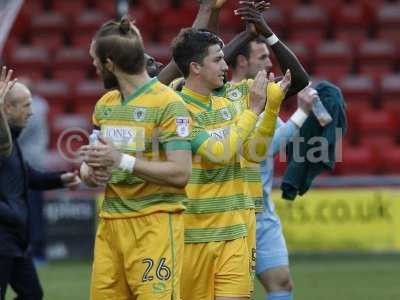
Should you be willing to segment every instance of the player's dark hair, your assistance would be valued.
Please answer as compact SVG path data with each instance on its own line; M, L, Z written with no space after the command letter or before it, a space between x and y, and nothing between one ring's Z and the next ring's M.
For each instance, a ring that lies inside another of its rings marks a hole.
M138 74L143 71L145 64L144 49L142 39L138 30L137 30L131 26L130 21L127 17L123 17L120 22L111 20L104 23L94 36L95 46L95 51L101 63L105 64L108 58L120 69L124 72L130 74Z
M199 30L192 28L186 28L182 29L174 41L172 46L173 52L173 56L174 60L178 66L184 77L187 78L190 72L190 63L195 62L201 64L206 56L208 55L208 47L215 45L220 45L222 50L223 44L222 40L218 36L211 32L206 30Z
M230 66L234 69L236 69L237 65L237 59L240 54L248 59L250 58L251 48L251 43L254 42L255 42L259 44L263 44L261 43L267 44L265 38L261 36L256 36L258 37L255 37L238 49L235 52L231 60L228 62Z

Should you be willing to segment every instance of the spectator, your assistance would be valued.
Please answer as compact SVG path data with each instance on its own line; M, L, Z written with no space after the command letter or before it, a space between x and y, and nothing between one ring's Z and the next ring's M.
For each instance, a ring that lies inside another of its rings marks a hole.
M3 67L0 78L0 300L4 300L7 286L9 283L17 295L17 299L39 300L43 298L43 293L28 247L30 243L29 223L30 215L30 204L28 200L28 188L42 190L66 187L75 188L79 185L80 180L76 173L48 172L40 172L30 166L30 162L25 161L17 139L32 114L31 105L31 93L25 85L10 80L12 72Z

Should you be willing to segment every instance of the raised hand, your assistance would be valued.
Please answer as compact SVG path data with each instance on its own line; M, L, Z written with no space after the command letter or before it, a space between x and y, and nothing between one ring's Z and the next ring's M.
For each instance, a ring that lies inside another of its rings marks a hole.
M271 2L263 1L259 1L261 2L254 3L254 7L257 8L255 9L262 13L268 9L269 9L271 4L269 3ZM240 2L244 2L246 1L242 1Z
M7 71L7 67L5 66L3 66L1 71L0 80L0 104L1 106L4 102L4 100L5 96L8 92L13 86L17 80L18 79L15 79L11 80L12 74L13 74L13 70L11 69Z
M312 111L314 100L318 97L318 93L315 89L308 86L305 88L297 94L297 97L298 107L302 109L304 112L309 113Z
M266 88L268 83L266 71L264 70L263 70L258 72L250 89L250 109L255 113L258 115L263 111L265 107L266 97Z
M283 78L279 83L280 86L284 92L286 94L290 87L291 83L291 74L290 69L287 69L287 70Z
M291 82L291 75L290 70L287 70L285 75L281 81L277 84L273 83L276 79L273 73L269 73L269 79L268 81L272 83L268 85L267 94L267 103L266 105L267 109L276 113L279 112L280 106L282 102L285 97L285 95L290 86Z
M243 6L247 6L255 8L258 11L262 13L268 9L270 8L271 4L270 2L264 1L255 2L253 1L249 1L245 0L247 1L239 1L239 4Z
M261 3L254 4L254 2L246 1L240 1L241 7L240 7L234 11L234 14L240 16L243 21L254 24L255 27L258 33L265 36L269 36L273 33L271 29L266 22L263 15L263 11L269 8L269 4L264 1L260 2Z

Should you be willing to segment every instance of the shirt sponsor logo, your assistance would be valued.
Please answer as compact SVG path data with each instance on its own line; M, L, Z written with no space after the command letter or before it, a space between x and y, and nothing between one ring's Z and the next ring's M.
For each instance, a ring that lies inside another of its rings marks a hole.
M143 127L119 126L111 126L107 125L102 127L102 133L106 138L111 140L115 146L122 150L133 151L143 151L145 143L145 131Z
M221 128L210 130L208 130L209 135L214 138L218 140L222 140L226 139L229 135L230 129L229 127L223 127L225 128Z

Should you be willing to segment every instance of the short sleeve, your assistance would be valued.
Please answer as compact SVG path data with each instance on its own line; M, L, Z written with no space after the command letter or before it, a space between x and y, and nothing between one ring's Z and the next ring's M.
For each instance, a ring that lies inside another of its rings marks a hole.
M190 144L192 121L183 101L180 99L173 101L169 101L166 105L161 111L159 122L159 141L162 146L167 150L190 150Z

